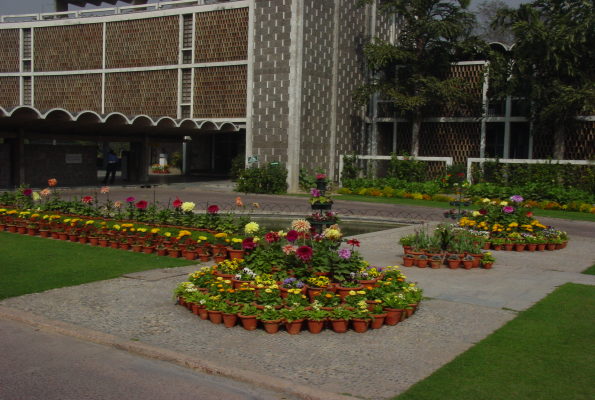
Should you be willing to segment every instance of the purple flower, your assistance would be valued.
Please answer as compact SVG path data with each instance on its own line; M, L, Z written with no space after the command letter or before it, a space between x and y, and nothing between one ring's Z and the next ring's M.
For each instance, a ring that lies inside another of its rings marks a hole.
M295 286L297 287L295 288L303 288L304 284L302 281L298 280Z
M524 201L523 197L522 197L518 195L513 195L515 196L510 197L510 200L516 203L520 203Z
M345 248L338 251L339 258L340 257L346 260L350 258L351 256L351 252L349 249Z
M298 232L294 230L289 230L286 236L286 238L289 242L293 242L297 240L298 238Z
M508 214L512 213L514 212L514 208L510 206L506 206L503 208L503 212L507 213Z
M310 194L315 198L320 197L321 195L321 191L317 189L313 188L310 189Z

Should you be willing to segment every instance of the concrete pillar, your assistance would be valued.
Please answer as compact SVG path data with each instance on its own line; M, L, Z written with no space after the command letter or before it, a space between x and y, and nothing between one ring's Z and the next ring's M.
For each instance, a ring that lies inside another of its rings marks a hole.
M148 136L144 136L142 141L139 146L140 150L139 159L140 168L139 175L139 181L144 182L148 181L149 151L149 140Z
M18 170L18 178L17 183L20 185L25 183L26 176L25 175L25 148L24 129L20 127L17 140L18 164L17 168Z

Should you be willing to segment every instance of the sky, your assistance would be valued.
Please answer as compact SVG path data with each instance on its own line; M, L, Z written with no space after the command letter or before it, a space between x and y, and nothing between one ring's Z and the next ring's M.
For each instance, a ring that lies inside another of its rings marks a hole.
M0 0L0 15L29 14L35 13L52 12L54 11L54 0ZM528 2L525 0L502 0L512 7L516 7L521 3ZM109 8L114 6L106 3L102 7L88 6L84 8ZM80 9L80 7L70 5L68 10L75 10ZM119 1L117 6L128 6L129 4ZM149 0L148 3L156 3L161 0ZM478 2L478 0L472 0L472 8L474 3Z

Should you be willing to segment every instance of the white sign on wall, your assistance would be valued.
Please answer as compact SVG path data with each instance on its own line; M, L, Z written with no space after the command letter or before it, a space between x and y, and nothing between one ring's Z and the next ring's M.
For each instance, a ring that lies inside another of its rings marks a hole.
M82 163L82 154L66 154L66 163Z

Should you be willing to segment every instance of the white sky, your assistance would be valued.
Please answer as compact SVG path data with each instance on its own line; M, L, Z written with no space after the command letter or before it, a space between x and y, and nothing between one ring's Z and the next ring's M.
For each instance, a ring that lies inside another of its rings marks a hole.
M54 0L0 0L0 15L29 14L35 13L50 12L54 11ZM510 6L516 7L521 3L526 3L528 0L502 0ZM113 7L112 5L105 3L102 7L97 7L89 5L85 8L106 8ZM128 6L129 4L119 1L117 6ZM68 9L72 10L81 9L78 7L70 5ZM149 0L148 3L156 3L161 0ZM472 0L472 8L474 3L479 0ZM353 0L344 0L347 1L355 1Z

